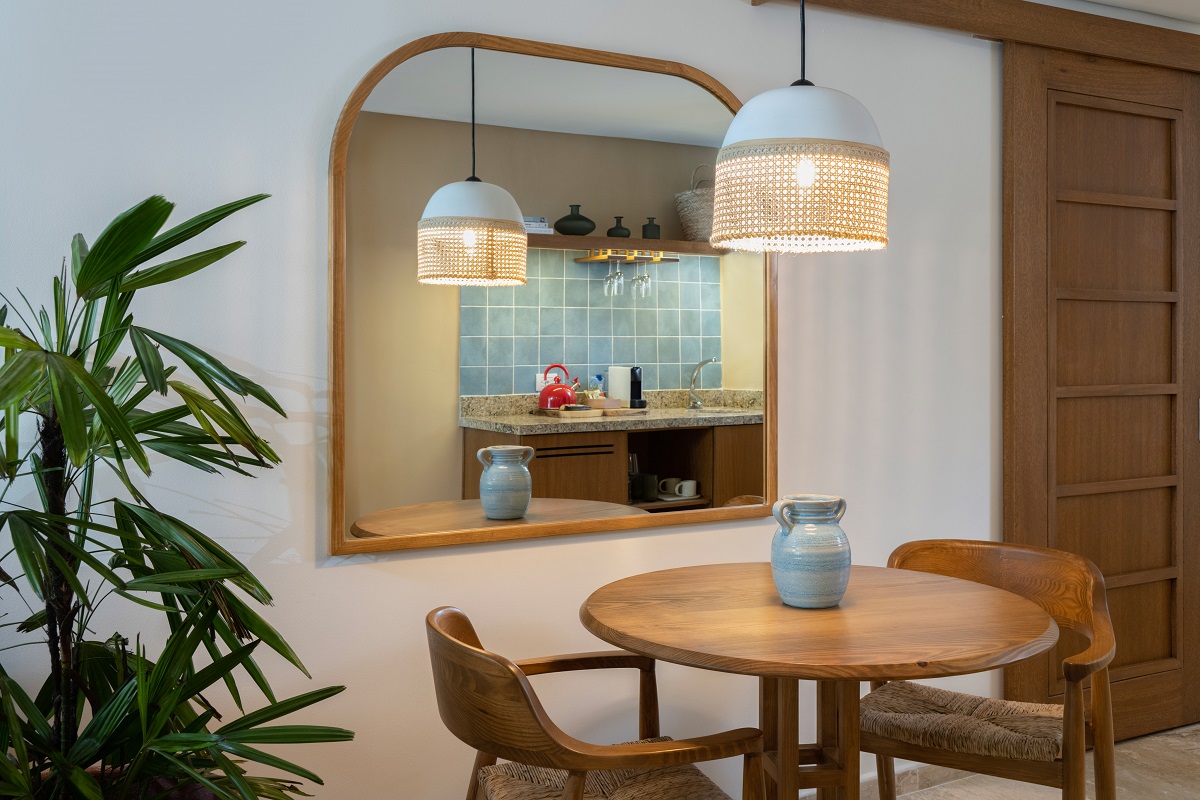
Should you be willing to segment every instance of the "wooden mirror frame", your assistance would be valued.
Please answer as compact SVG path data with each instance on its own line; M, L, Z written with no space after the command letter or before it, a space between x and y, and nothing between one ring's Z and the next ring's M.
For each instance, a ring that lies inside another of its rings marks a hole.
M331 146L329 177L329 260L331 405L329 431L329 545L331 554L338 555L611 531L766 517L770 514L770 499L777 495L777 262L774 256L765 256L764 411L764 494L767 504L692 510L575 522L566 531L561 524L549 522L517 526L508 525L467 531L433 531L419 537L390 537L357 538L348 533L345 517L345 339L347 232L345 183L350 139L359 115L372 90L397 66L425 52L450 47L468 47L662 74L682 78L706 90L736 115L742 104L730 90L709 75L687 65L670 61L470 32L452 32L431 35L406 44L379 61L357 84L339 115Z

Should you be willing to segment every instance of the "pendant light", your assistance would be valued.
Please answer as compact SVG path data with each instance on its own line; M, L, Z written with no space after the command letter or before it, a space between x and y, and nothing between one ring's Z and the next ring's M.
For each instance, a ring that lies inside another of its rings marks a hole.
M727 132L716 162L712 245L723 248L761 252L802 253L885 249L887 242L887 218L889 158L872 117L863 105L846 93L813 85L805 76L805 0L801 0L801 79L787 87L770 90L751 99L736 115Z
M418 224L417 248L418 252L417 279L422 284L496 286L526 284L527 237L519 207L511 195L501 187L481 181L475 174L476 125L475 112L475 48L471 48L471 126L472 172L467 180L446 184L432 195Z

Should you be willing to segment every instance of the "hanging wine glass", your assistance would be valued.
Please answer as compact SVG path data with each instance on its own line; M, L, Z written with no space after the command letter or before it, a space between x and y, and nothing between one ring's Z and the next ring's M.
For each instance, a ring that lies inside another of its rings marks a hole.
M609 270L604 282L604 294L606 297L610 297L614 295L615 277L613 271L614 263L611 259L608 263Z
M613 295L624 295L625 281L619 262L616 262L616 270L613 276L613 282L614 286L613 291Z

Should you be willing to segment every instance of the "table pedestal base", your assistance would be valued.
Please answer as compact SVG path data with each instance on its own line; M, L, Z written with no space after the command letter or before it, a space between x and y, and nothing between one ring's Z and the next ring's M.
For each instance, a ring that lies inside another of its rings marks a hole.
M796 800L799 789L816 788L818 800L859 800L859 682L855 680L838 681L828 680L817 681L817 743L803 744L799 742L799 681L795 679L763 677L760 682L760 728L764 731L765 755L764 761L768 797L774 800Z

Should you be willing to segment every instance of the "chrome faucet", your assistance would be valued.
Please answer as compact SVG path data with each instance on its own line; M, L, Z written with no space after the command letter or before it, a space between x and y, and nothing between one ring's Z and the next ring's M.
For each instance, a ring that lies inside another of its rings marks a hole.
M704 405L696 391L696 382L703 367L711 363L717 363L718 359L716 356L700 362L694 368L691 378L689 392L689 401L688 408L691 410L701 409Z

